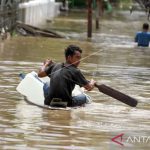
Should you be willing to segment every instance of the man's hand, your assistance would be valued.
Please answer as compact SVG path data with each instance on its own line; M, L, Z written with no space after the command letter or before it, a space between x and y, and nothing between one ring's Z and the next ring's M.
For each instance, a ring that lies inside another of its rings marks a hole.
M95 86L96 81L92 79L91 80L86 86L83 87L86 89L86 90L91 91Z
M48 59L46 59L43 63L43 64L39 70L38 75L39 77L43 77L47 76L46 72L45 71L46 67L53 63L52 60Z
M52 62L53 64L52 60L48 59L47 59L43 62L43 66L47 66L51 64Z

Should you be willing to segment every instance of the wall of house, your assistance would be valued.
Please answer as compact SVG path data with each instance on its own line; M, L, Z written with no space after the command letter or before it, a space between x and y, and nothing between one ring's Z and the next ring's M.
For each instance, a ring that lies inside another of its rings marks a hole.
M19 4L19 7L18 20L26 24L33 25L33 26L37 26L41 25L45 23L47 19L50 20L51 20L55 17L60 14L60 8L62 4L57 2L54 1L56 0L34 0L36 1L31 1L24 3Z

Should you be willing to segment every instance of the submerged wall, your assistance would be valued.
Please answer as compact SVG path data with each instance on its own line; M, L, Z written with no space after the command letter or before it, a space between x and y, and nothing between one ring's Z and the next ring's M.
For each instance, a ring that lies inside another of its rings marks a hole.
M39 26L40 25L45 24L46 20L51 20L56 16L60 14L60 8L62 4L60 3L58 3L53 0L35 0L37 1L32 1L24 3L19 4L19 6L18 21L24 22L23 23L35 26Z

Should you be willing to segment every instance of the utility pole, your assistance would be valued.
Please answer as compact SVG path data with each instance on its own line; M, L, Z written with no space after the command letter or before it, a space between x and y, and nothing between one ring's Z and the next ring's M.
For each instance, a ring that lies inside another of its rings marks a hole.
M102 0L96 0L96 8L95 12L96 16L96 29L99 29L99 23L100 9L100 1Z
M103 4L102 0L96 0L96 11L95 9L96 17L96 29L99 29L99 22L100 16L104 15L103 14Z
M87 29L88 29L87 33L87 37L90 38L92 37L92 0L87 0L88 14L88 25Z

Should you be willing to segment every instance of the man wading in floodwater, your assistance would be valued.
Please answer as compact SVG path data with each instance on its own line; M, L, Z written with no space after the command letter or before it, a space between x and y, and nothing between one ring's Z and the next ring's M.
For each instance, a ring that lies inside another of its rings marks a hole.
M137 42L138 46L144 47L148 47L149 46L150 38L150 32L148 32L149 28L149 24L145 23L143 25L143 31L137 32L135 38L135 42Z
M45 99L44 104L47 105L52 105L53 100L57 100L57 101L59 105L59 101L61 102L65 102L69 107L80 106L86 103L87 101L87 99L85 95L83 94L76 96L72 97L72 92L75 86L75 84L79 85L80 87L84 87L85 89L89 91L93 89L94 87L95 82L94 80L88 81L85 78L77 67L79 66L81 57L82 50L77 46L73 45L69 45L65 50L65 54L66 62L64 63L55 63L51 61L53 60L46 60L43 65L40 69L38 75L39 77L43 77L48 76L51 78L50 83L49 91L47 96L45 96Z

